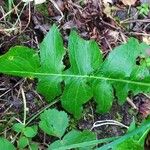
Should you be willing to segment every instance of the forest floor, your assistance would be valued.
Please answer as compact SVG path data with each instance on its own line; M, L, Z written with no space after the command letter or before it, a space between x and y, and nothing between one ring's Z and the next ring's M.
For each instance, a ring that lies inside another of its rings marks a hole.
M150 45L150 11L145 12L145 8L139 8L143 1L138 1L132 6L125 5L118 0L104 0L103 2L99 0L56 0L53 4L53 1L48 1L42 4L36 5L31 4L26 6L18 0L16 0L9 10L6 1L0 0L0 55L2 55L8 51L10 47L18 45L24 45L33 48L39 48L40 43L53 24L57 24L62 34L65 45L67 45L68 40L68 36L71 30L74 29L85 39L92 39L98 42L105 57L115 47L125 42L128 38L132 36ZM9 130L12 123L15 122L16 118L22 120L23 112L23 107L22 96L20 90L23 86L27 102L28 111L27 118L28 120L35 114L45 107L47 103L44 98L36 92L36 81L29 79L27 79L0 74L0 134L4 136L14 135ZM72 119L72 125L79 129L88 129L90 130L95 122L101 120L117 120L128 127L134 118L139 123L150 114L150 107L149 96L142 93L137 95L130 95L128 101L124 104L120 106L116 99L110 112L103 114L99 114L95 111L96 107L95 102L91 101L84 106L84 117L77 122L76 120ZM102 138L123 135L127 130L118 126L107 125L105 126L95 128L94 130L99 138ZM40 143L45 143L48 139L45 134L38 133L38 137L34 140ZM62 108L58 102L55 107ZM33 122L37 122L36 118Z

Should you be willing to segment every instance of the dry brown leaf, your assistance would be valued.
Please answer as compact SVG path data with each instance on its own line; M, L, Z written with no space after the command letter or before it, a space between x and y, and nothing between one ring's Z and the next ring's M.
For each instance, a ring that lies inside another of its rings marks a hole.
M120 0L122 1L124 5L130 5L128 6L134 5L137 0Z

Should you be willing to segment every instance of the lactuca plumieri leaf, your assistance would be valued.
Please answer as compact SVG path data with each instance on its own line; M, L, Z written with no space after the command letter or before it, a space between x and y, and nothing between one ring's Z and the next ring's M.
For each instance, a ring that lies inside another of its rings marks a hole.
M101 52L96 42L92 41L86 41L82 39L78 36L76 32L71 32L68 42L67 55L68 53L70 64L70 68L64 71L63 60L65 53L63 45L63 41L59 32L56 26L54 25L44 39L40 46L40 57L32 50L26 47L19 47L11 48L9 52L5 54L0 57L0 72L11 75L27 77L31 77L38 78L38 85L37 87L38 91L46 97L47 101L51 101L57 96L62 94L61 99L62 106L69 112L73 114L77 118L81 118L82 109L82 105L89 101L93 96L98 105L97 108L98 112L107 112L111 107L113 101L114 95L114 89L116 94L116 95L122 104L125 100L130 90L135 94L142 92L150 92L150 79L149 68L147 64L146 65L146 60L149 56L147 52L150 50L149 46L143 43L139 43L137 39L130 38L126 44L121 45L117 47L109 54L107 58L103 61ZM61 83L64 81L65 85L61 87Z

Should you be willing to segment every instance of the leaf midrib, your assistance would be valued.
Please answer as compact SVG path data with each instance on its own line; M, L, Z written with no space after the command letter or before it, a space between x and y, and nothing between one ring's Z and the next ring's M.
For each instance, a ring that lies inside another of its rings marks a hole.
M81 75L65 74L45 73L33 72L17 71L1 71L1 73L8 74L18 74L18 76L20 75L24 75L29 74L31 75L27 77L29 77L34 76L32 77L43 76L50 76L65 77L80 78L87 78L91 79L104 80L117 82L124 83L132 84L141 86L145 86L150 87L150 83L147 83L136 81L124 79L118 79L110 77L99 76L89 75Z

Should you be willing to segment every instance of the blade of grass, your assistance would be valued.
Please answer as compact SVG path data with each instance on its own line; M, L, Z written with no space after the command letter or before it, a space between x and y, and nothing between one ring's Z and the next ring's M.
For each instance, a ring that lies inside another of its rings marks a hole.
M97 140L90 141L86 142L79 143L66 146L65 146L58 148L52 150L62 150L67 149L65 150L72 149L79 148L83 147L81 148L86 147L88 147L94 145L100 144L113 141L114 140L120 137L111 137L113 138L108 138Z
M140 133L141 132L143 132L150 128L150 121L147 122L140 127L125 135L119 138L112 142L101 147L96 149L97 150L106 150L111 149L115 147L119 144L132 137Z

